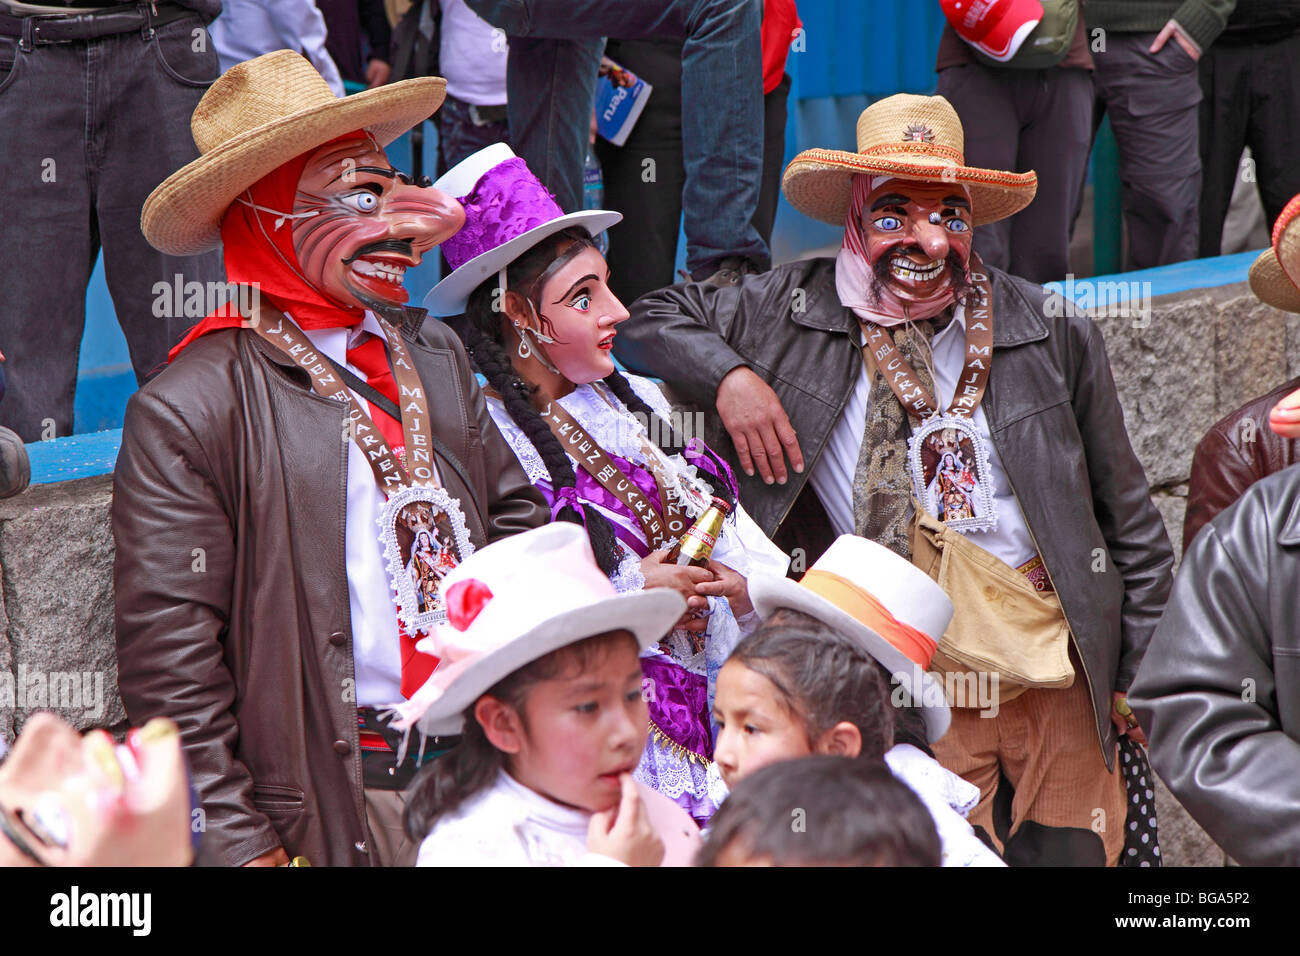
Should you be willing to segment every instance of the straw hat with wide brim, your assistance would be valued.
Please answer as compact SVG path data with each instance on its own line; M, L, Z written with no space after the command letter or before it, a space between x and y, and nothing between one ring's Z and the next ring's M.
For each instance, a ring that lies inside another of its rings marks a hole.
M978 226L1005 218L1028 206L1037 191L1036 172L1018 173L965 166L963 128L956 112L944 97L897 94L872 104L860 115L857 125L857 152L816 148L803 151L788 164L782 182L783 193L792 206L812 218L843 227L849 210L853 175L891 176L910 181L955 183L967 188L971 198L973 224Z
M1264 251L1253 264L1249 272L1249 284L1252 291L1261 301L1276 308L1293 313L1300 313L1300 221L1300 195L1296 195L1285 207L1275 223L1272 236L1272 248Z
M444 101L446 81L438 77L423 77L399 82L338 99L312 65L298 53L283 49L237 64L218 78L201 99L192 116L191 131L201 156L169 177L150 194L142 209L141 226L146 239L161 252L188 256L220 245L220 222L231 203L242 192L287 161L346 133L364 129L383 147L434 113Z

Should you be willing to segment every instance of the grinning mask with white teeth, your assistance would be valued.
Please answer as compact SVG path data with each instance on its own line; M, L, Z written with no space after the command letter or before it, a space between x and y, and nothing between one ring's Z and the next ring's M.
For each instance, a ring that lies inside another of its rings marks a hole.
M424 254L460 229L466 216L460 202L435 188L412 185L410 178L394 169L382 149L369 138L328 143L310 155L299 180L294 204L292 243L303 277L321 293L344 305L381 311L405 304L409 295L402 284L406 269L419 264Z
M964 187L954 183L909 181L886 177L855 176L844 240L837 263L837 289L843 303L864 318L885 325L934 317L952 304L967 288L972 235L970 198Z

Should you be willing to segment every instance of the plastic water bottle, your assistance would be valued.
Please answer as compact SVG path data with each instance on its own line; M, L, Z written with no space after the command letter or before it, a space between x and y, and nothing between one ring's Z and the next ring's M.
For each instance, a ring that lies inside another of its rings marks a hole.
M584 166L583 209L602 209L604 201L603 176L600 164L594 153L593 149L589 146L585 157ZM608 233L603 231L593 240L602 255L607 254L609 245Z

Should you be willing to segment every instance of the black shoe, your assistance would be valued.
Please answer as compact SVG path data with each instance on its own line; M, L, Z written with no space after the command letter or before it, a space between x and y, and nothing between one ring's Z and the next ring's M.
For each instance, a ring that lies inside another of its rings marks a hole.
M28 487L31 475L30 462L25 445L16 433L9 429L0 426L0 499L7 498L20 493Z
M758 274L762 271L753 261L747 258L738 256L728 256L718 262L715 271L705 276L700 276L697 281L720 288L739 285L744 276Z

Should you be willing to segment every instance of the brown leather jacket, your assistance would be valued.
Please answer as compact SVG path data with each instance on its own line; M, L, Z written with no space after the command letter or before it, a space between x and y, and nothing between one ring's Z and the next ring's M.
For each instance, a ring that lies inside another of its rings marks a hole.
M280 845L318 865L370 865L359 750L349 598L344 551L348 437L343 406L311 392L306 376L250 330L226 330L205 335L131 399L127 411L111 509L115 542L116 627L121 694L132 725L162 713L178 721L204 817L200 862L240 865ZM546 522L549 512L491 420L461 344L443 324L430 321L416 339L423 312L410 309L402 331L429 399L435 432L468 473L469 488L446 461L437 462L445 487L460 500L475 547Z
M1183 532L1183 549L1187 550L1198 531L1217 515L1233 503L1255 482L1300 461L1300 440L1282 438L1268 427L1269 411L1280 399L1300 388L1300 378L1296 378L1236 409L1213 426L1196 446L1190 475L1188 499Z
M1026 281L991 268L994 308L994 358L983 406L998 455L1065 611L1091 691L1099 743L1109 765L1114 761L1116 734L1110 717L1111 691L1128 689L1172 585L1173 549L1128 436L1101 334L1095 324L1059 297ZM815 498L809 479L853 390L862 361L856 317L838 301L832 257L791 262L721 289L694 282L656 290L634 302L615 342L615 353L630 369L661 377L684 399L712 411L719 381L733 368L746 364L776 391L798 437L807 467L784 485L769 486L739 470L734 447L715 414L705 415L706 440L735 467L744 507L765 532L803 548L809 564L816 557L814 536L780 536L787 529L800 532L823 510L814 502L799 503L805 488Z

